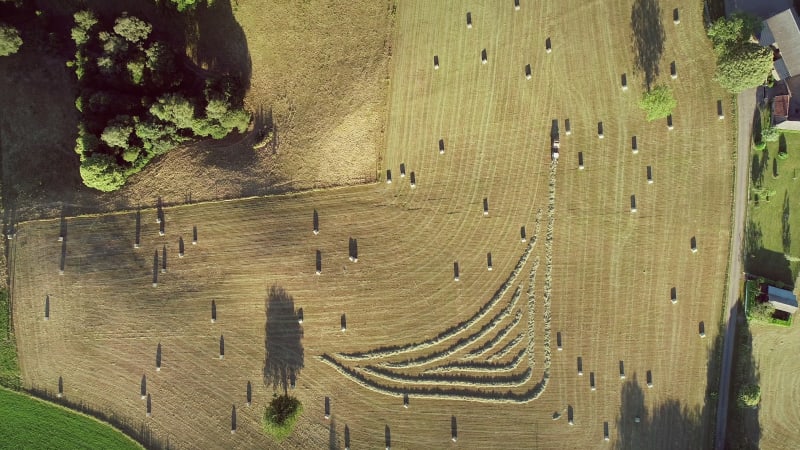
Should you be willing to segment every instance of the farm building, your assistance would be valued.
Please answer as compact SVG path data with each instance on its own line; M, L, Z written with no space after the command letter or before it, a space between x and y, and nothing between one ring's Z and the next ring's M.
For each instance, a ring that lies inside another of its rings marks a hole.
M773 74L776 80L784 80L796 75L800 74L800 20L792 7L770 17L763 22L763 27L758 41L762 46L771 47L776 51L776 58L774 62Z
M789 314L794 314L798 308L797 298L793 292L772 286L768 286L767 291L768 301L776 310L783 311Z
M794 93L800 93L800 19L793 8L789 8L764 20L762 30L759 37L759 42L762 46L769 47L774 51L773 78L777 81L770 95L773 99L772 104L772 121L777 128L784 129L800 130L800 98L795 99Z

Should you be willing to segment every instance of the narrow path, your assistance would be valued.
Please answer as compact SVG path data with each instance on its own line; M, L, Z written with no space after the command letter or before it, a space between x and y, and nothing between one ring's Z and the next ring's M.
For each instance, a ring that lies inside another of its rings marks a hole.
M742 260L742 246L746 216L746 210L748 198L747 191L749 185L747 177L753 113L756 106L756 89L750 89L738 95L737 104L738 131L737 140L737 159L735 175L733 228L731 236L729 271L729 282L725 308L729 313L725 319L725 335L723 345L722 363L719 387L719 395L715 436L715 449L720 450L724 448L730 389L730 379L739 296L743 273Z

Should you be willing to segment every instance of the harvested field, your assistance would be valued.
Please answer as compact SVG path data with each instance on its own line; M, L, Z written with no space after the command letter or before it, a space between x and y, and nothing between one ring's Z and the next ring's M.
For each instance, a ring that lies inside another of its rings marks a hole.
M755 429L757 437L760 433L759 448L770 449L784 448L787 441L797 437L797 431L800 427L800 415L796 409L792 407L800 397L800 393L794 376L800 369L797 358L786 358L800 347L800 328L796 323L790 328L751 322L750 329L752 336L752 353L758 372L761 391L761 403L754 415L758 417L753 425L752 421L746 424L748 432Z
M284 444L290 448L321 448L330 444L374 448L390 443L395 448L445 447L456 434L460 445L477 448L531 447L533 443L578 448L601 446L606 423L612 443L625 448L645 442L672 448L708 447L710 410L705 408L706 366L721 307L728 254L732 177L732 121L718 121L715 101L725 96L711 80L710 47L702 31L702 4L672 1L661 4L665 33L663 61L679 61L682 77L672 83L678 102L671 133L662 122L646 123L636 103L645 75L632 70L630 1L594 2L570 0L542 3L469 5L473 28L464 27L465 10L459 2L402 1L398 4L395 19L386 153L378 174L404 166L417 176L414 190L403 177L388 183L291 195L165 208L166 236L159 236L155 210L142 210L141 249L134 249L135 212L69 219L65 273L59 276L58 220L23 223L11 245L14 310L24 384L51 389L58 376L65 376L65 395L143 422L178 448L267 447L272 444L260 430L260 417L274 390L261 382L269 339L269 292L276 285L292 297L288 323L299 324L290 311L302 308L302 336L293 355L302 354L302 367L290 365L298 379L293 392L305 405L295 433ZM201 236L152 288L152 253L165 245L172 256L179 236L188 236L196 225ZM550 161L551 125L570 118L571 136L562 135L560 152L573 160L581 150L592 163L582 172ZM143 373L152 397L152 417L147 419L139 390ZM569 337L561 352L550 352L555 329ZM579 356L586 374L594 373L597 391L574 371ZM470 371L472 363L505 365L503 371ZM669 10L681 5L681 28L669 24ZM358 264L348 260L351 237L358 237ZM666 294L673 285L681 292L681 303L672 305ZM660 182L647 186L646 166L656 169ZM699 321L705 321L711 340L696 336ZM50 321L42 320L44 296L50 295ZM638 214L629 214L630 193L637 192ZM154 371L157 344L162 344L162 370ZM252 406L244 406L246 382L252 381ZM619 73L628 73L629 92L619 90ZM695 235L703 251L693 254L686 243ZM218 336L225 334L225 359L219 360ZM231 435L231 404L236 405L237 430ZM619 360L625 360L627 381L619 382ZM321 252L323 271L315 275L315 252ZM483 66L477 56L484 47L492 60ZM603 118L604 140L597 139L596 123ZM634 429L631 414L642 414L642 427ZM654 387L645 388L646 371L653 371ZM216 305L216 323L208 321L211 301ZM459 282L453 282L453 261L459 262ZM565 412L574 426L552 418ZM550 55L542 44L548 37L555 44ZM483 198L491 202L490 215L483 216ZM496 390L483 377L504 380ZM631 152L631 136L637 135L638 155ZM524 64L532 65L532 80L525 80ZM326 398L330 398L330 420L324 419ZM486 270L486 253L492 254L492 271ZM514 324L512 331L495 340L498 333ZM486 418L505 417L513 426ZM440 155L439 139L448 145Z

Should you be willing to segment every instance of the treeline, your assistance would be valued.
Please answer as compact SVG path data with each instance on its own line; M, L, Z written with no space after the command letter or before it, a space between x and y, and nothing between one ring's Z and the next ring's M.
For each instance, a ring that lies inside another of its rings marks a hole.
M235 129L244 133L250 121L250 114L243 109L241 81L227 76L207 76L166 42L156 39L152 25L136 17L123 14L110 23L104 23L91 10L75 12L71 36L76 46L75 57L66 64L74 70L79 83L79 93L74 104L81 114L75 150L81 159L80 172L84 183L89 187L107 192L119 189L130 176L138 172L154 158L187 141L208 137L219 140Z

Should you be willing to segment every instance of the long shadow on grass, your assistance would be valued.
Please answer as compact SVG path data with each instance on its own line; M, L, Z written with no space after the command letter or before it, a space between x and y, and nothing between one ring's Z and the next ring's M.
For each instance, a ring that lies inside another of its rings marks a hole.
M713 448L713 433L716 416L722 348L724 329L720 331L708 347L706 381L706 393L702 406L686 406L676 399L668 399L651 409L646 406L645 397L653 394L638 381L636 373L623 384L621 392L621 411L616 424L617 438L615 449L665 449L688 448ZM654 387L663 383L670 384L673 373L653 373ZM697 345L705 345L706 341L697 334Z
M738 404L737 399L739 391L744 387L750 384L758 385L760 380L758 368L752 352L752 337L748 322L743 311L739 310L732 365L730 398L726 431L726 448L758 449L760 439L759 408L744 407Z
M265 303L266 311L265 338L265 361L263 371L264 381L267 386L271 386L275 389L279 388L283 390L284 394L288 394L288 388L290 380L294 380L304 366L304 359L302 343L303 331L299 323L299 319L296 313L293 299L283 288L273 285L270 290Z
M662 13L658 0L636 0L633 6L631 14L631 26L633 34L634 65L637 71L643 73L645 86L648 91L659 74L659 65L664 49L665 34L663 24L661 19Z
M763 233L760 225L749 219L745 230L744 261L744 266L747 273L783 283L792 286L794 281L789 262L783 253L765 249L762 241L763 237Z

